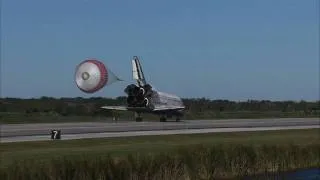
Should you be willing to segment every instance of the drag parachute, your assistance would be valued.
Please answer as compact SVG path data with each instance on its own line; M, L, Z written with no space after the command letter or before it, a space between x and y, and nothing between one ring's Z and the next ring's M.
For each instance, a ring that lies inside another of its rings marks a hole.
M86 93L93 93L98 91L104 87L104 86L109 85L117 81L123 81L120 79L109 69L101 62L97 60L93 59L87 59L79 64L76 68L75 75L75 81L78 88L82 91Z

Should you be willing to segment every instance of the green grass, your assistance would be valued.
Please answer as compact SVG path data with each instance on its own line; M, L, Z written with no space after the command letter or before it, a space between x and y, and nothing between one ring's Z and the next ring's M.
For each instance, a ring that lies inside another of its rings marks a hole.
M25 115L22 113L5 113L7 114L3 114L0 118L0 123L3 124L14 124L33 123L54 123L73 122L87 122L96 121L94 122L104 121L112 118L101 117L81 116L65 116L55 115L57 116L52 115L37 113L39 114L29 115Z
M172 151L176 150L179 147L188 147L193 145L234 144L241 144L258 146L267 144L271 145L284 144L299 144L303 145L312 144L319 144L319 129L310 129L306 130L288 130L276 131L254 132L217 133L200 134L180 135L145 136L137 137L104 138L98 139L87 139L73 140L53 141L6 143L0 143L2 166L6 166L17 160L21 161L25 160L36 159L43 161L49 160L53 158L65 156L76 158L83 155L90 156L103 156L107 154L119 157L133 153L156 153Z
M290 130L255 132L217 133L186 135L173 135L151 136L92 139L56 141L5 143L0 143L1 155L1 162L0 175L1 179L7 180L64 179L150 179L181 180L188 179L239 178L245 175L252 175L270 172L278 172L306 168L320 167L320 160L319 153L320 149L319 134L319 129L310 129L306 130Z
M320 160L319 156L320 144L296 145L269 145L258 146L235 144L229 145L217 144L215 145L198 145L188 146L188 148L178 149L175 152L167 153L143 155L129 155L120 159L116 159L110 156L94 156L96 157L84 156L75 158L65 157L57 158L41 163L36 160L27 161L13 164L5 169L0 169L0 175L3 180L13 180L17 179L22 180L32 180L39 179L43 180L50 179L84 179L88 180L107 179L137 179L154 180L161 179L165 180L206 179L217 179L227 178L240 179L246 175L253 176L258 175L261 179L261 175L268 176L269 172L276 172L281 178L281 172L309 168L320 167Z

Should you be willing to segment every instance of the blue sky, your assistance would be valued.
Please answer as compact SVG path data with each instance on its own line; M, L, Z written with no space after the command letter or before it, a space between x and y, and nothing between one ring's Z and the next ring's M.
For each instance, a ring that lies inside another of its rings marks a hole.
M113 97L124 95L123 90L126 85L133 82L131 74L131 57L137 55L142 57L142 64L146 78L159 90L176 94L182 97L205 97L215 99L244 100L249 99L288 100L319 100L319 1L313 0L304 1L298 0L249 0L243 1L203 0L199 1L183 0L152 0L121 1L117 0L58 0L54 1L42 0L1 0L1 95L24 98L45 96L62 97L83 97L98 96ZM88 95L77 89L73 79L76 65L90 56L102 61L116 74L127 81L108 86L96 93Z

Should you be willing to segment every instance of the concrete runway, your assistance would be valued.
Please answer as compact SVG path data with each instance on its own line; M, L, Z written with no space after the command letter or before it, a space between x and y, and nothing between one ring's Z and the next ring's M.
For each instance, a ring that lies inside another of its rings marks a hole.
M7 124L1 125L1 142L35 141L42 140L50 140L50 132L54 129L61 130L62 139L78 139L85 138L108 137L130 136L141 135L179 134L184 133L196 133L219 132L253 131L260 130L292 129L315 128L320 128L320 122L319 118L286 118L281 119L277 118L278 119L239 119L217 120L187 120L179 122L129 122L105 123L101 122L83 123L66 123L34 124L17 124L11 125Z

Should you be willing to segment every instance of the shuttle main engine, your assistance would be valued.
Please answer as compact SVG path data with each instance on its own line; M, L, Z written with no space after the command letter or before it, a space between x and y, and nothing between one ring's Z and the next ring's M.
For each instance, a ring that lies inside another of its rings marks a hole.
M128 96L127 98L127 102L128 106L133 107L147 107L149 104L149 98L151 97L153 90L152 92L152 87L149 85L148 84L142 87L138 87L138 86L134 84L131 84L127 86L124 91Z
M121 80L116 76L101 62L97 60L93 59L89 59L82 62L76 67L75 76L75 81L78 88L82 91L86 93L93 93L98 91L107 85L111 84L117 81Z

